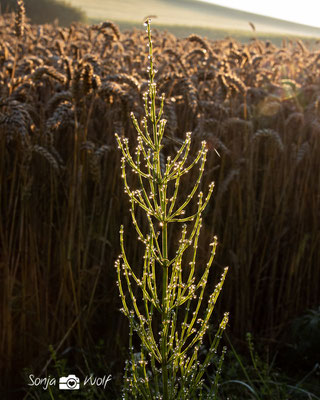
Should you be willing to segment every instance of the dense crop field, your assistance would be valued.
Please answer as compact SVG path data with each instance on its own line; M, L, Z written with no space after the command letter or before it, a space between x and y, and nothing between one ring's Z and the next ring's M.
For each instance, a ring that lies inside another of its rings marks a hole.
M0 347L2 376L11 375L32 362L41 369L46 363L47 350L50 343L58 351L73 345L81 348L104 338L108 358L120 363L119 353L127 341L127 328L118 310L120 303L113 264L119 252L118 235L120 221L127 225L125 242L130 243L132 232L129 225L128 204L120 179L120 156L116 149L114 134L125 135L134 143L136 134L128 116L132 110L140 122L144 112L143 95L147 88L147 58L145 33L142 29L123 33L111 22L88 26L74 24L69 28L24 25L9 15L1 16L0 71L0 314ZM307 48L302 42L293 43L284 40L281 47L257 39L244 46L234 40L207 41L195 35L182 39L153 30L157 90L166 94L164 113L168 121L164 151L169 154L184 138L185 132L192 131L196 149L205 138L209 147L208 160L203 185L215 180L214 198L206 212L199 254L205 259L210 240L216 233L220 243L215 266L220 272L225 265L230 266L220 310L230 310L230 330L240 338L249 330L269 340L277 339L285 332L288 322L307 308L319 304L320 178L319 170L320 136L320 50ZM140 247L133 242L127 252L132 261L142 256Z

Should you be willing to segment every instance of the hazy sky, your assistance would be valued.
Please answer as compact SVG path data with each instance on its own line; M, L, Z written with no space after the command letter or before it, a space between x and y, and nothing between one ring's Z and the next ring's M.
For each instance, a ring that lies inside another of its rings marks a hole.
M320 27L320 1L318 0L276 0L201 0L219 5L241 10L277 18L290 21L318 27Z

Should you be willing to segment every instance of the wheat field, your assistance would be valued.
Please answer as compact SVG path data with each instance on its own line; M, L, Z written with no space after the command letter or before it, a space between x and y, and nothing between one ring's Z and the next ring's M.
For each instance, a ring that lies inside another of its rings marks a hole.
M10 14L0 17L1 32L0 55L0 305L0 348L2 377L32 363L41 370L46 361L48 346L52 344L57 351L75 344L81 348L103 337L109 349L108 359L115 357L126 342L126 326L118 310L120 301L117 295L114 261L119 253L118 233L120 221L125 224L128 244L131 236L127 201L120 179L120 156L116 150L115 133L129 137L134 145L135 131L129 117L131 110L140 122L144 112L143 95L147 87L147 71L146 32L138 29L123 33L112 21L90 26L74 24L68 29L52 25L34 26ZM284 40L281 47L257 39L243 45L232 39L210 41L194 35L182 39L153 29L154 52L158 92L166 95L164 113L167 120L165 153L180 144L186 132L193 131L195 149L205 139L209 146L208 160L203 185L215 180L214 197L205 214L200 252L205 260L209 242L213 235L218 235L219 245L215 269L230 266L220 310L231 311L230 331L239 338L250 330L271 342L282 336L289 321L307 308L319 304L320 276L319 268L320 216L320 51L303 43ZM134 260L141 258L141 248L133 242L127 254Z

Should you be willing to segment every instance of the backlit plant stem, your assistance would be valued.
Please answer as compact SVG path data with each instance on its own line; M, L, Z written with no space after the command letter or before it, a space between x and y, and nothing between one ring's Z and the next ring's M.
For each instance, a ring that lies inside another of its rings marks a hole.
M125 191L130 199L132 221L139 239L145 247L142 277L138 275L127 259L124 243L124 229L120 229L121 254L115 264L117 271L119 291L123 306L121 311L129 318L130 333L129 342L130 360L126 365L124 388L124 399L168 400L179 399L202 398L203 384L203 375L210 363L214 362L218 376L222 361L215 357L220 339L228 320L228 314L225 315L213 340L207 355L202 363L198 360L198 353L204 337L209 327L209 322L226 276L227 268L223 272L221 278L214 291L208 298L207 305L200 318L201 308L204 302L209 271L213 261L217 244L215 238L212 244L212 251L206 266L202 271L200 279L196 281L195 264L203 212L210 199L214 185L210 184L206 196L200 190L196 204L194 204L203 174L206 160L207 150L205 141L195 156L190 162L191 134L187 132L185 141L174 157L168 157L165 164L163 152L163 139L166 121L161 119L164 103L164 95L161 99L159 113L156 106L157 94L156 88L150 21L147 24L149 51L149 78L148 93L144 95L145 113L141 128L135 116L131 113L132 122L138 133L134 157L127 138L121 138L116 134L118 146L122 153L122 175ZM198 165L199 169L198 177L185 200L178 205L178 197L181 177ZM169 225L180 227L180 239L175 252L173 243L169 250L168 236ZM140 228L136 214L137 205L146 215L149 228L146 233ZM139 189L132 189L128 179L127 167L138 176ZM138 334L141 344L139 353L134 352L132 336ZM184 258L186 250L193 246L192 261L187 264ZM194 211L189 215L185 215L187 206L193 201ZM139 299L132 284L138 285ZM214 393L210 394L211 398L215 398L217 390L213 389ZM213 387L217 387L217 376Z

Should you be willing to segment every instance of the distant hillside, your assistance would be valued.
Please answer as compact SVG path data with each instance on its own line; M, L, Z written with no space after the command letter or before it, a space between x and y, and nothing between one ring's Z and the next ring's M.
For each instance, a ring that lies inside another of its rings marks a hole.
M320 28L316 28L250 13L236 10L196 0L148 0L148 2L141 0L92 0L89 2L86 0L69 0L71 4L82 8L90 19L99 20L109 19L120 22L141 22L144 17L148 15L156 15L157 19L155 21L157 25L195 27L214 30L238 30L250 32L249 22L252 22L255 26L257 33L265 33L302 36L320 37Z
M86 18L85 13L77 8L72 6L64 1L48 0L24 0L26 12L27 17L30 18L31 22L36 24L40 24L49 23L57 20L60 25L68 25L72 22L76 21L80 21L85 22ZM0 0L0 9L1 13L11 12L16 10L17 6L17 0Z

